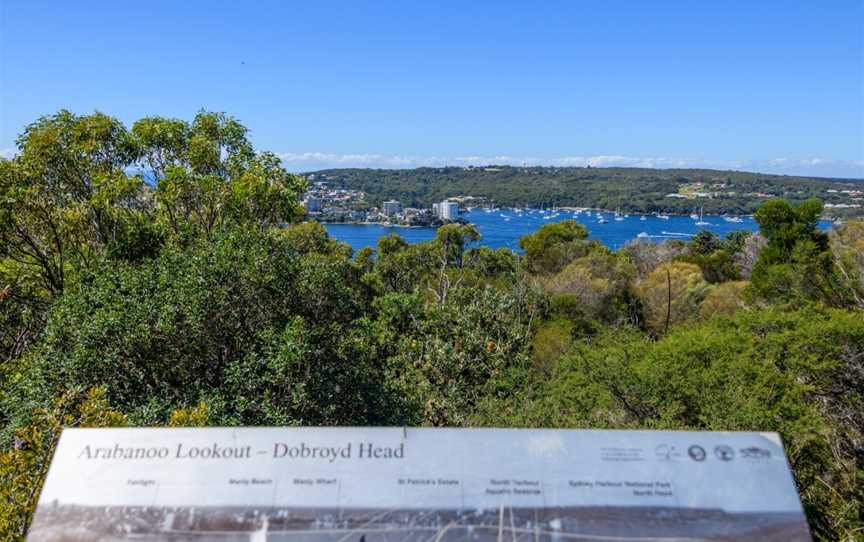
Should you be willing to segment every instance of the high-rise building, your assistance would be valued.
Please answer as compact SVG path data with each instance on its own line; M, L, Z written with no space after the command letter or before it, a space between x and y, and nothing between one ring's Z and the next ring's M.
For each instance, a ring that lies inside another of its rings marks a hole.
M440 213L439 215L441 219L446 220L456 220L459 216L459 205L457 202L447 201L443 201L439 206Z
M391 200L383 202L382 207L382 213L386 216L393 216L401 212L402 208L400 202L395 200Z

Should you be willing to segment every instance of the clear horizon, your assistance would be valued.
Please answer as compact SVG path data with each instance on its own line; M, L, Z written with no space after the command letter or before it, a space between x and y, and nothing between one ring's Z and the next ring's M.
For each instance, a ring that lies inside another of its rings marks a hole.
M320 2L313 5L261 2L252 7L233 4L155 2L137 5L93 1L84 5L0 2L0 156L13 156L16 136L35 118L66 108L81 115L99 110L127 123L152 115L191 119L200 108L225 112L245 123L257 148L278 153L290 171L305 171L341 167L400 168L504 164L730 169L788 175L864 178L864 2L792 5L784 2L714 4L609 2L599 6L552 2L537 6L502 3L444 4L432 6L379 3Z

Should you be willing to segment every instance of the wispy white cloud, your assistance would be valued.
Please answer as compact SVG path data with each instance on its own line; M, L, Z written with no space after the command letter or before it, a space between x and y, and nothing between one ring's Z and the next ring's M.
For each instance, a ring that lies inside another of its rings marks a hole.
M318 152L295 153L287 152L280 155L286 167L293 171L309 171L332 168L369 168L392 169L426 167L502 165L522 166L621 167L657 168L702 168L726 170L739 170L781 174L847 177L864 178L864 160L832 160L819 157L804 159L791 159L783 157L760 160L717 160L675 157L638 157L621 155L569 156L553 158L519 157L506 155L472 156L425 156L366 154L345 154Z

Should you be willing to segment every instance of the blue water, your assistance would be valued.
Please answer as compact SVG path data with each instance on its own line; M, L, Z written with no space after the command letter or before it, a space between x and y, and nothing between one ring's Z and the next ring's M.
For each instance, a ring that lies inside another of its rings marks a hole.
M643 232L648 234L648 240L658 242L669 239L687 240L703 228L722 236L733 230L758 231L758 224L750 217L742 217L743 223L729 223L719 216L705 216L704 220L710 225L696 225L697 221L687 216L672 216L665 220L649 215L643 220L636 214L616 222L612 213L601 214L607 223L598 223L597 212L592 212L589 218L586 213L575 215L570 211L525 211L521 213L508 209L492 212L476 209L460 216L477 226L482 235L480 244L494 248L504 247L517 250L519 238L535 231L543 225L567 219L574 219L587 227L591 238L596 239L613 249L617 249ZM373 225L325 224L330 235L351 245L355 250L365 247L375 247L379 237L393 233L398 234L412 244L433 239L435 235L435 228L410 228ZM819 225L827 229L831 223L826 221Z

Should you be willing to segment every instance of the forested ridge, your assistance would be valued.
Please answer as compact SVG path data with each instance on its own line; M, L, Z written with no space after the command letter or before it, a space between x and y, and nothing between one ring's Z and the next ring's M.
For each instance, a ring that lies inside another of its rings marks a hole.
M800 180L803 193L770 199L753 208L762 233L737 232L722 239L704 230L690 241L634 242L615 252L590 239L585 227L571 220L546 225L521 240L522 254L475 245L480 233L471 225L451 224L439 229L433 241L411 245L396 234L356 253L305 218L298 200L306 181L285 171L276 155L254 150L241 123L225 114L200 111L191 122L148 116L128 127L103 113L81 116L62 111L29 124L18 138L18 154L0 165L0 539L23 539L60 429L65 426L356 425L483 426L778 431L782 437L812 532L818 540L858 540L864 530L864 221L850 220L826 233L816 227L824 206L807 191L812 181ZM516 177L497 186L498 204L526 204L527 185ZM546 204L568 204L562 185L542 185ZM609 194L605 206L630 205L624 190ZM420 203L440 196L431 188L404 202ZM133 171L153 171L153 186Z
M757 173L700 169L672 169L490 166L486 167L452 167L391 170L383 169L334 169L312 172L316 180L324 180L333 188L360 190L366 192L371 203L377 205L388 199L396 199L409 206L425 207L449 197L460 196L483 197L500 206L527 207L577 206L640 213L662 212L688 214L702 207L709 214L752 214L768 197L781 197L795 204L816 196L827 204L860 205L852 208L832 208L826 214L836 217L862 215L861 200L854 200L842 191L864 191L864 180L772 175ZM674 193L681 197L668 197Z

